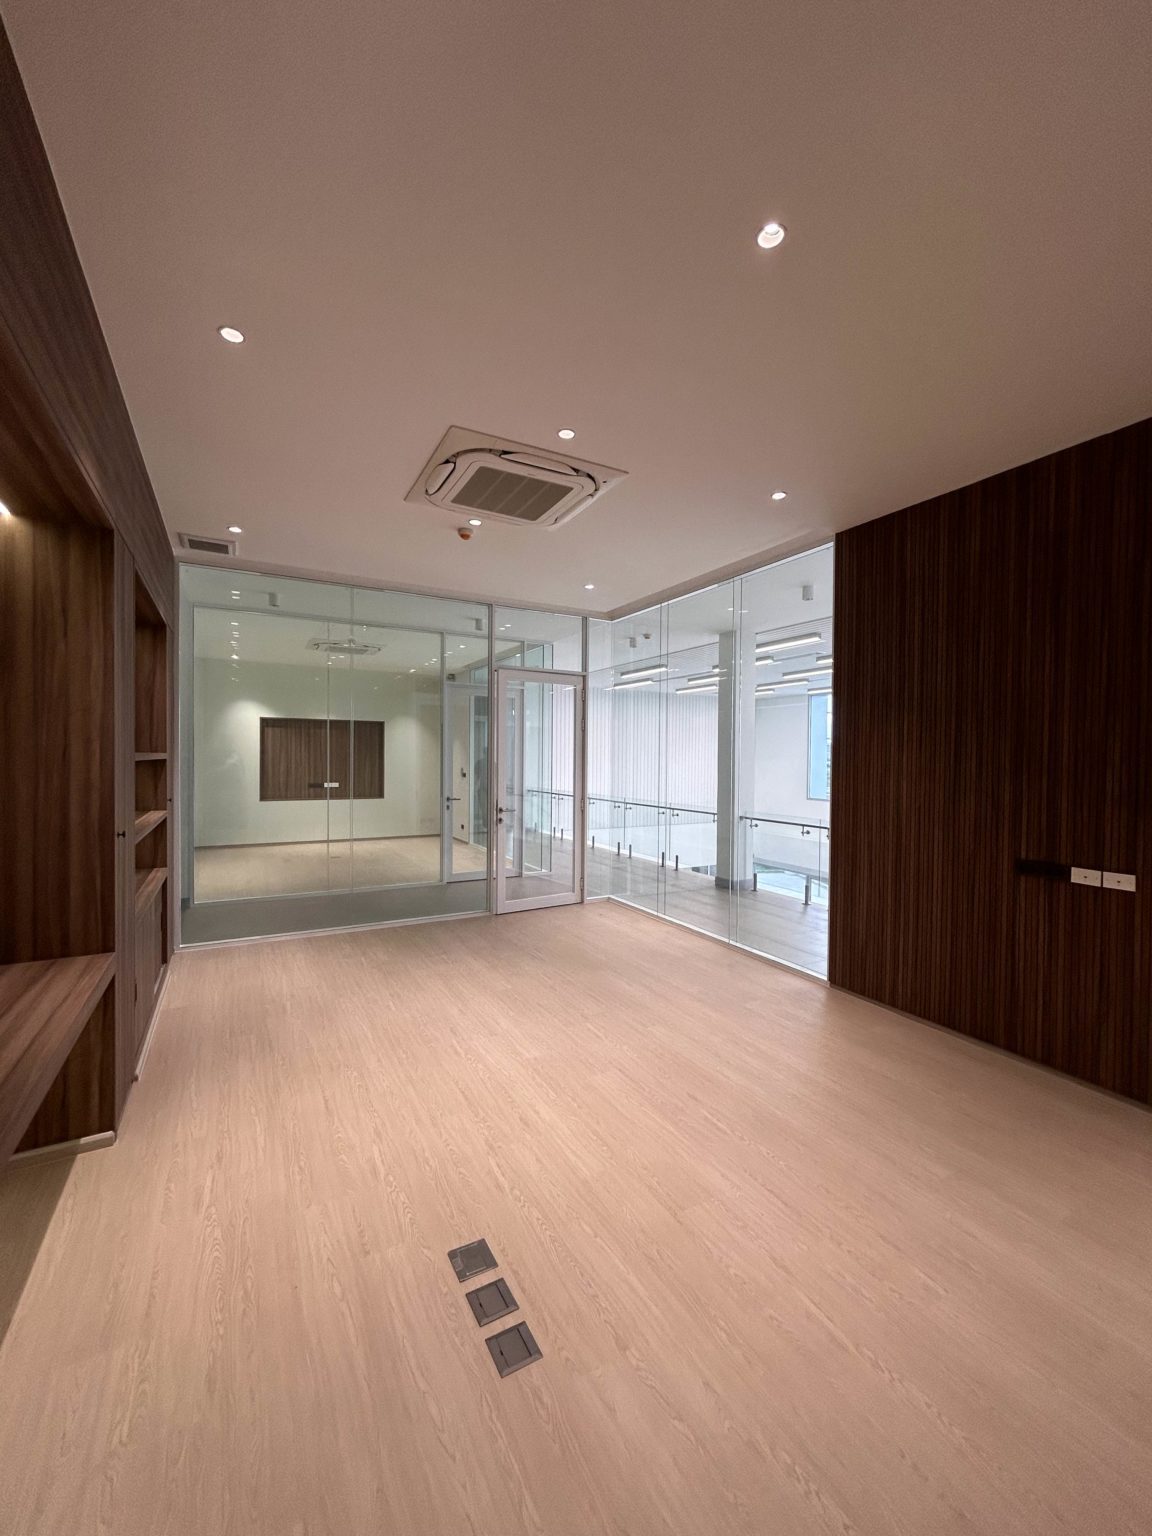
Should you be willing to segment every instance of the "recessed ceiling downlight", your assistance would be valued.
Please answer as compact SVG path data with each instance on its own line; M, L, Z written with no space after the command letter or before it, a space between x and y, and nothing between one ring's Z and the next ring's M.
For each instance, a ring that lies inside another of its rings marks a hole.
M245 338L244 333L232 326L222 326L218 328L218 333L221 338L227 342L233 344L240 344L244 342Z
M774 501L781 501L786 498L787 492L778 489L771 494L771 499Z
M574 429L568 428L561 428L557 434L559 438L566 441L574 439L575 435Z
M242 534L243 530L239 525L229 525L227 531L232 534L237 535Z
M775 221L770 221L763 226L757 236L757 244L764 249L771 249L777 247L785 238L786 230L783 225Z
M472 527L478 527L482 526L482 519L474 517L468 519L468 525Z

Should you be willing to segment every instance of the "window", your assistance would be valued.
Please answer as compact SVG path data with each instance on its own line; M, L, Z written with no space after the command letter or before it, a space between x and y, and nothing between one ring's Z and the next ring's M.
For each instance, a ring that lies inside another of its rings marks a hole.
M828 800L830 796L831 741L832 735L832 698L830 692L810 695L808 701L809 737L808 766L808 799L813 800Z

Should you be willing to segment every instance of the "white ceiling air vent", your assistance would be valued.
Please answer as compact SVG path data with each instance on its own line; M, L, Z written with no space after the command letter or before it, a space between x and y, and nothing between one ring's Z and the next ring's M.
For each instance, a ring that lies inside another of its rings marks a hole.
M410 502L429 503L459 515L528 526L554 528L569 520L623 476L623 472L455 427L447 432L405 499Z
M307 650L356 657L377 654L381 649L380 645L368 644L349 639L343 640L313 639L307 642Z
M236 556L237 544L234 540L180 533L178 536L181 546L188 550L219 555Z

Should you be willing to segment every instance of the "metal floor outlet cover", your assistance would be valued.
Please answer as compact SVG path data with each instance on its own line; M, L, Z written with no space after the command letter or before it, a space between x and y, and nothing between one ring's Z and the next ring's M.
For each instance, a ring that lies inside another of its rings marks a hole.
M518 1304L506 1281L502 1279L488 1282L468 1293L466 1298L479 1325L484 1326L517 1310Z
M448 1256L458 1280L463 1282L477 1275L497 1267L497 1262L486 1240L481 1239L461 1246L450 1251Z
M541 1358L542 1354L527 1325L522 1323L489 1337L485 1340L501 1378L506 1376Z

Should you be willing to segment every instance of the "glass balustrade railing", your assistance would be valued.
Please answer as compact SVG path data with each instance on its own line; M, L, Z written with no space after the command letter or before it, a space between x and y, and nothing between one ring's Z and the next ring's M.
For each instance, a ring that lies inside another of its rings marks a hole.
M593 796L588 799L587 828L589 894L618 897L820 975L826 968L830 828L827 821L761 813L738 815L732 845L722 844L716 810L617 797Z

